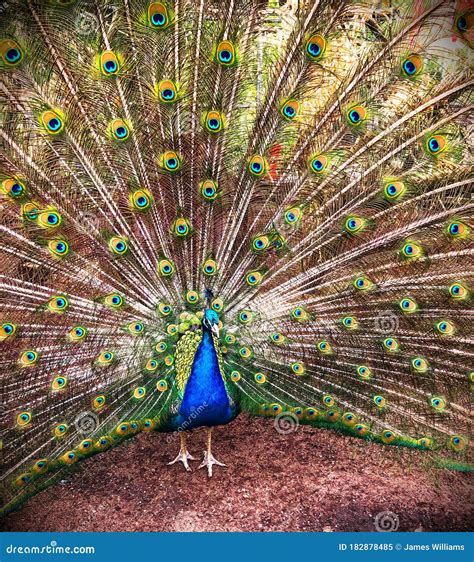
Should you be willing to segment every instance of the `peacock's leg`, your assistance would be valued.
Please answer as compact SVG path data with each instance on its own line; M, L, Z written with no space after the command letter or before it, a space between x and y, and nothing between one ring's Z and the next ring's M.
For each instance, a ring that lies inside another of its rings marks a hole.
M180 450L177 457L172 461L167 464L172 465L178 461L182 462L184 466L187 471L192 471L188 464L188 460L195 460L187 450L186 441L186 437L185 433L181 431L180 434Z
M203 461L199 467L200 468L207 467L208 471L208 476L212 478L212 467L214 464L216 465L225 467L226 465L216 460L213 456L211 451L212 433L213 427L207 428L208 432L207 439L207 451L204 451L204 457Z

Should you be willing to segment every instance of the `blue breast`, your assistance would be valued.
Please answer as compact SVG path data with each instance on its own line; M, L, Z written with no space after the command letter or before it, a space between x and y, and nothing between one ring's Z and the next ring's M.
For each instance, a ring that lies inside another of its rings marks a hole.
M185 388L183 400L175 424L186 429L202 426L211 426L224 424L232 420L235 415L235 408L231 407L229 400L219 368L217 356L211 333L204 328L202 338L195 355L190 375Z

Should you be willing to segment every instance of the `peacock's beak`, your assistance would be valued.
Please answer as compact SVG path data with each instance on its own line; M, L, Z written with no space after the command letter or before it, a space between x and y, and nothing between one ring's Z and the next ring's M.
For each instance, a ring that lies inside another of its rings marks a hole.
M217 338L219 338L219 332L220 334L219 327L217 324L213 324L211 327L212 333L216 335Z

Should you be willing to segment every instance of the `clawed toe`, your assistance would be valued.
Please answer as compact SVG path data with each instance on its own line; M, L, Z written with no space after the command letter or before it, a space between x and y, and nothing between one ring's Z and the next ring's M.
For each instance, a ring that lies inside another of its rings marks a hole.
M179 461L180 462L182 462L184 466L187 471L191 471L191 469L188 463L188 460L197 460L186 450L182 451L180 451L178 455L175 459L168 463L166 464L171 465L172 465Z
M202 468L207 467L208 471L208 476L212 478L212 465L216 465L224 467L226 466L225 464L218 461L213 457L212 453L210 454L209 455L207 451L204 451L204 457L202 462L198 468Z

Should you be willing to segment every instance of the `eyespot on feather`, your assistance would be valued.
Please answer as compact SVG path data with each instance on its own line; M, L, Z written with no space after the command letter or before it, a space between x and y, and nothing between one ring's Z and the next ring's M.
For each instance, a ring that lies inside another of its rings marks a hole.
M305 43L305 53L308 58L312 61L317 61L321 59L324 54L326 50L327 45L326 41L323 36L318 34L314 34L307 39Z
M152 2L149 6L147 11L148 21L148 25L153 28L158 30L162 30L166 29L174 23L174 14L164 3L160 2Z
M19 44L15 40L11 39L4 39L0 41L0 54L3 64L8 67L14 67L21 63L23 59L24 55L23 51Z
M237 60L237 55L235 47L233 43L229 40L223 40L219 42L216 48L215 58L216 62L225 67L230 67L236 64Z

